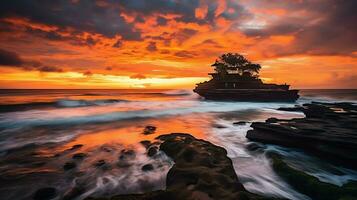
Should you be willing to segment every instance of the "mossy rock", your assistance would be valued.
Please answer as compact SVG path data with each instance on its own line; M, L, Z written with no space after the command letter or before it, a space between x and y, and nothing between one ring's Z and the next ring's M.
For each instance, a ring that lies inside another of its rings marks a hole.
M177 133L162 135L156 138L162 141L159 149L166 153L175 163L169 171L166 180L166 189L157 191L149 192L142 194L119 195L108 198L87 198L91 200L177 200L272 200L277 198L264 197L248 192L240 182L235 172L231 161L227 156L227 151L223 148L206 141L195 138L189 134Z
M301 193L305 194L315 200L348 200L357 199L357 181L352 181L346 184L341 187L328 183L322 182L317 178L295 169L286 164L283 160L279 154L273 153L268 154L271 159L273 163L273 168L275 172L285 180L294 188Z

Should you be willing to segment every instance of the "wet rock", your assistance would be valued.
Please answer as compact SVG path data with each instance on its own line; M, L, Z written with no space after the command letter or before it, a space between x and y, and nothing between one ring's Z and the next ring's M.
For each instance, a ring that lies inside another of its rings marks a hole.
M72 152L73 151L75 151L81 148L82 147L84 146L81 144L77 144L75 145L74 145L70 148L58 153L56 153L52 156L55 158L65 155L66 155Z
M279 120L276 118L268 118L266 121L266 123L277 123Z
M127 150L128 149L124 149L120 152L119 159L120 160L130 160L135 158L136 156L136 155L135 151L131 149Z
M100 167L105 165L106 164L105 160L98 160L98 161L94 163L95 168L96 167Z
M77 145L73 145L70 149L67 150L76 150L81 148L82 147L84 146L81 144L75 144Z
M33 200L49 200L54 198L57 194L57 190L55 188L51 187L45 187L47 188L42 188L36 191L33 196Z
M151 141L148 140L144 140L140 142L147 150L150 146L151 144Z
M150 158L151 157L157 154L158 150L158 147L154 146L153 146L149 148L147 154Z
M145 135L153 134L156 130L156 127L154 126L149 125L145 127L143 133Z
M303 107L296 105L293 107L281 107L276 110L284 111L295 112L299 112L303 111Z
M108 170L112 168L111 165L104 160L99 160L93 164L94 166L103 170Z
M135 155L135 151L131 149L123 149L121 152L121 154L129 156L134 156Z
M307 174L301 171L296 170L285 163L280 155L275 153L269 153L268 155L271 159L273 163L273 167L274 171L298 191L308 196L312 199L317 200L348 200L357 199L357 181L350 181L349 183L345 184L341 187L331 184L319 181L319 179L313 176Z
M128 149L123 149L120 153L118 160L117 166L121 168L126 168L131 166L132 165L131 162L134 158L135 160L136 155L135 151L131 149L127 150Z
M105 146L101 146L101 148L100 149L105 152L109 152L107 153L112 152L113 149L111 147Z
M58 153L57 153L52 156L55 158L60 157L62 155Z
M126 161L118 161L117 164L118 167L121 168L127 168L131 166L132 164L130 162Z
M222 128L226 128L228 127L218 124L213 124L212 127L222 129Z
M231 161L227 156L227 151L221 147L212 144L206 141L197 139L188 134L174 133L172 134L159 136L158 139L164 141L160 146L160 150L164 152L175 161L175 165L169 170L166 181L167 190L178 192L174 199L202 199L259 199L260 197L247 192L236 175Z
M237 121L239 122L234 122L233 125L246 125L247 122L243 121Z
M276 198L268 198L249 193L239 181L233 167L232 162L227 156L226 150L203 140L199 140L188 134L176 133L171 134L162 135L157 138L164 142L160 146L160 150L166 153L175 163L169 171L166 180L166 189L157 191L149 192L143 194L127 195L120 195L109 198L112 200L126 199L147 200L164 200L168 199L175 200L183 200L187 199L192 200L196 199L201 200L219 200L223 199L232 200L267 200ZM142 167L143 172L153 170L153 166L150 163ZM97 199L95 198L87 198L90 199Z
M76 167L76 163L72 162L66 162L63 167L63 168L65 171L70 170Z
M77 153L73 155L72 158L76 160L80 160L84 159L87 155L88 154L82 153Z
M152 171L154 168L152 164L147 164L143 166L142 167L142 171Z
M274 118L270 118L265 122L255 122L250 126L254 129L248 131L246 137L251 140L266 143L274 144L291 147L299 148L323 158L327 159L335 163L344 165L348 167L357 167L357 118L354 117L357 106L353 104L343 103L336 103L332 104L315 102L310 104L304 104L301 108L306 117L289 120L283 120Z
M259 151L263 150L264 146L260 145L256 143L251 143L246 146L247 150L252 151Z

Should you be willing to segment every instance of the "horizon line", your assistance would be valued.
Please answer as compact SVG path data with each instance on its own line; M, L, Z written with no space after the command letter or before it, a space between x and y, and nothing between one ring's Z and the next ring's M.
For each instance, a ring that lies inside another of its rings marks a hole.
M0 90L191 90L193 89L185 88L0 88ZM357 90L357 88L295 88L293 89L302 90Z

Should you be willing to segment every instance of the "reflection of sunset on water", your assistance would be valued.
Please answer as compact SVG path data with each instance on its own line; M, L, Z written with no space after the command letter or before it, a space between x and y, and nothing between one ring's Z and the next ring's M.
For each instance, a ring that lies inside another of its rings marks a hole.
M204 139L207 131L210 130L211 125L212 117L206 114L193 114L189 115L170 117L166 117L158 119L138 119L134 121L123 121L117 123L118 128L111 129L109 123L107 130L89 133L84 135L80 136L73 141L67 144L60 148L60 151L67 149L71 147L76 144L84 144L84 148L87 150L105 144L118 144L126 146L134 145L138 145L140 141L149 140L154 141L157 136L164 134L175 133L173 132L182 133L186 133L188 132L198 138ZM152 134L147 135L143 134L144 129L146 125L151 125L157 127L156 131Z

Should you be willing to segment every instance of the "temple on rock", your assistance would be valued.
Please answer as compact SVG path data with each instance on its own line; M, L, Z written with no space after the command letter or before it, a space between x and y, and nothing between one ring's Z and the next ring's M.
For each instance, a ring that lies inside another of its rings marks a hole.
M299 99L298 90L289 90L289 85L267 84L262 82L262 81L259 77L260 65L252 63L243 56L239 54L226 53L220 56L212 66L214 67L215 73L209 73L212 77L212 79L202 83L198 83L196 87L193 91L206 99L215 100L251 101L262 101L293 102Z

